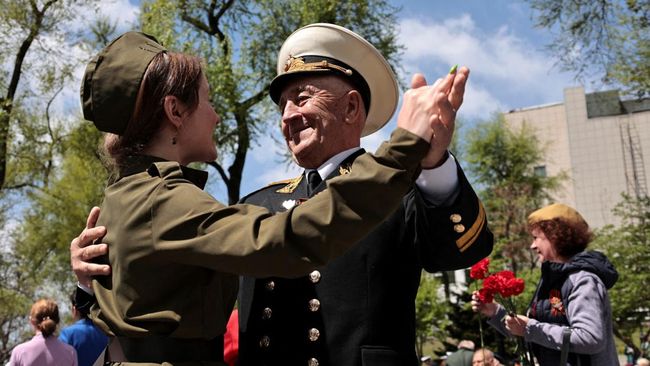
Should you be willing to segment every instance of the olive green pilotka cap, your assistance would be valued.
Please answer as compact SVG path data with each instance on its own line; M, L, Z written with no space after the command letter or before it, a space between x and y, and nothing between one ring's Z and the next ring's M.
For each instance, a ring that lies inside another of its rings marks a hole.
M132 117L136 100L142 79L149 64L158 53L168 51L152 36L144 33L131 31L123 34L113 41L89 62L86 68L81 87L81 100L84 118L93 122L100 131L122 135Z

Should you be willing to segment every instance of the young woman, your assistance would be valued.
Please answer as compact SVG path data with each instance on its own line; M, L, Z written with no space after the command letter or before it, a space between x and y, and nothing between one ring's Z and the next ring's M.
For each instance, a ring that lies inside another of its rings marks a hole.
M579 213L571 207L561 204L553 204L533 212L528 218L529 229L534 239L530 248L537 253L541 262L541 278L527 314L510 317L499 303L481 303L476 292L473 297L472 308L491 318L488 322L503 334L524 337L541 366L561 366L561 349L567 349L567 365L609 366L619 364L614 342L611 307L607 291L616 282L618 275L613 266L602 253L585 250L592 238L588 225Z
M356 160L349 175L328 182L328 189L302 204L276 215L263 208L245 205L225 206L202 191L208 174L187 167L189 163L215 160L216 150L212 137L219 118L210 104L208 83L197 58L165 50L154 38L140 33L128 32L106 47L87 67L82 88L82 101L85 118L94 122L97 128L108 133L106 149L117 170L117 179L106 188L98 224L110 228L102 241L109 246L108 262L113 276L95 279L92 284L97 302L90 313L93 321L112 337L108 351L108 360L114 362L135 362L222 365L223 334L236 298L239 274L295 276L303 275L348 249L395 209L417 175L420 162L428 150L432 134L428 114L399 123L389 142L379 149L376 156L366 155ZM442 84L439 88L448 88L454 77L448 77Z
M73 347L58 340L54 333L59 322L59 313L57 304L53 300L47 299L41 299L34 303L31 309L29 321L35 332L35 336L29 341L16 346L12 351L9 365L16 366L26 366L30 365L49 366L77 366L77 354Z

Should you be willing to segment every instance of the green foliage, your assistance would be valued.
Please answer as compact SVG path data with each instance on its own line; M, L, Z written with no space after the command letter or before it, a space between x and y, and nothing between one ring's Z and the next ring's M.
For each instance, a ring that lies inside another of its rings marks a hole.
M638 339L634 339L630 336L637 330L641 330L643 335L650 334L650 310L646 304L650 304L650 293L647 289L647 285L650 281L650 274L647 267L650 262L650 197L646 196L636 198L624 195L622 201L615 207L615 213L621 220L621 224L617 226L608 225L597 232L597 236L591 247L604 251L619 273L619 278L615 286L609 290L609 294L613 309L614 327L615 335L627 345L636 349L638 354L640 350Z
M522 268L534 268L536 258L528 249L530 238L527 228L527 214L542 206L545 201L549 199L549 194L557 188L563 176L548 177L535 174L534 168L542 161L544 150L529 126L525 124L518 130L513 130L507 126L502 115L497 115L493 119L480 123L467 133L467 144L464 155L468 166L468 171L474 182L480 189L479 193L485 206L491 229L495 235L496 248L493 252L496 260L508 260L508 267L516 273Z
M332 0L323 1L311 0L262 0L213 2L196 0L173 1L169 0L151 0L143 3L142 22L143 30L154 35L169 48L197 55L204 59L207 77L211 87L211 99L222 120L216 131L216 137L220 150L220 161L215 165L228 190L229 203L235 203L239 198L243 170L248 150L260 136L267 136L269 129L276 129L279 116L267 95L270 82L276 73L277 53L285 38L301 26L316 22L328 22L347 27L359 33L376 46L393 63L401 50L396 41L396 10L384 0L356 0L352 1Z
M74 130L67 136L61 139L60 153L61 163L54 166L47 185L28 192L29 204L24 210L20 225L13 228L5 227L11 240L5 240L6 251L0 252L0 362L6 361L13 346L25 340L30 334L22 334L21 330L28 324L25 317L31 304L41 293L60 298L57 294L67 294L73 282L68 249L70 240L78 235L84 226L87 214L92 206L100 203L106 179L106 171L100 163L96 151L101 134L89 123L82 122L76 125Z
M442 342L446 340L447 336L447 329L451 324L448 315L451 311L451 307L444 297L440 295L439 290L442 284L440 280L428 273L422 272L419 289L416 298L415 306L416 312L415 326L416 332L416 349L419 355L423 355L423 345L432 338Z
M78 235L85 225L86 217L92 206L100 204L107 177L107 173L97 156L96 150L99 144L100 134L91 123L80 122L64 143L65 152L61 165L47 187L29 195L31 204L25 213L24 222L19 232L15 233L16 241L15 255L26 259L22 270L31 277L47 279L52 284L58 284L62 290L67 290L71 282L69 251L70 240Z
M548 46L551 52L556 56L561 67L566 70L575 72L578 77L588 75L593 67L604 82L622 85L628 93L641 97L650 95L650 0L628 0L624 1L610 0L529 0L530 5L536 12L535 16L538 26L551 30L554 34L554 39Z
M27 280L20 271L19 259L9 253L0 253L0 279L2 279L2 285L0 285L0 362L4 363L9 359L10 353L13 347L16 343L17 331L24 328L27 323L27 316L32 299L31 292L33 289L33 285L32 281Z
M4 236L0 250L0 363L5 363L13 346L25 339L24 329L29 326L25 316L38 292L52 293L50 289L45 290L52 276L69 278L68 242L77 234L69 234L65 237L45 234L45 229L62 230L60 220L45 221L52 216L30 212L32 217L24 220L23 214L36 197L46 194L51 178L58 171L60 159L65 149L65 127L72 117L53 112L52 106L80 62L69 50L78 43L78 35L69 26L88 10L92 10L98 0L54 0L48 1L0 0L0 64L2 68L0 75L0 222ZM30 237L35 241L27 242L29 229L25 224L32 225L34 231L41 231L43 235ZM75 192L79 185L70 185L70 192ZM66 217L69 212L57 211L61 217ZM59 266L50 265L58 260Z
M69 46L76 43L76 36L69 28L70 22L79 17L83 10L90 10L97 0L76 1L66 0L37 1L15 0L1 0L0 7L4 10L0 14L0 62L3 66L3 70L0 74L0 151L0 189L22 188L26 186L35 184L32 174L20 175L30 169L38 157L26 158L15 150L25 146L24 142L33 142L39 145L53 143L53 137L42 130L52 126L52 117L48 114L52 100L60 91L64 84L72 75L72 71L79 61L69 55L70 51L66 47L52 46L53 43ZM23 129L30 134L22 135ZM47 169L36 170L47 173Z

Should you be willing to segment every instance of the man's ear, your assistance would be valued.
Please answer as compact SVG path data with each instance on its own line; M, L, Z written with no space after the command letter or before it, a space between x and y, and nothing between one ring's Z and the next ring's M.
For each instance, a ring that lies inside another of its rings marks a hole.
M183 122L182 114L181 109L183 108L182 103L177 97L169 95L165 96L163 105L166 117L176 128L180 128Z
M358 123L358 121L365 121L365 112L363 100L359 92L355 90L351 90L347 92L347 101L345 113L346 117L346 123Z

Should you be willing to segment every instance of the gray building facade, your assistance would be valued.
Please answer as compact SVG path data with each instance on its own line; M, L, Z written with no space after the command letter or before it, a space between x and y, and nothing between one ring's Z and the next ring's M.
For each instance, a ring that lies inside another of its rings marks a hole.
M552 176L564 172L568 177L553 198L574 207L583 214L590 226L597 228L605 225L620 223L611 211L622 198L621 194L626 193L633 196L648 195L650 182L650 99L636 100L622 100L617 91L608 91L585 94L583 87L565 88L563 102L553 104L523 108L504 113L505 120L510 128L519 129L525 124L532 128L546 152L543 164L535 168L537 173Z

